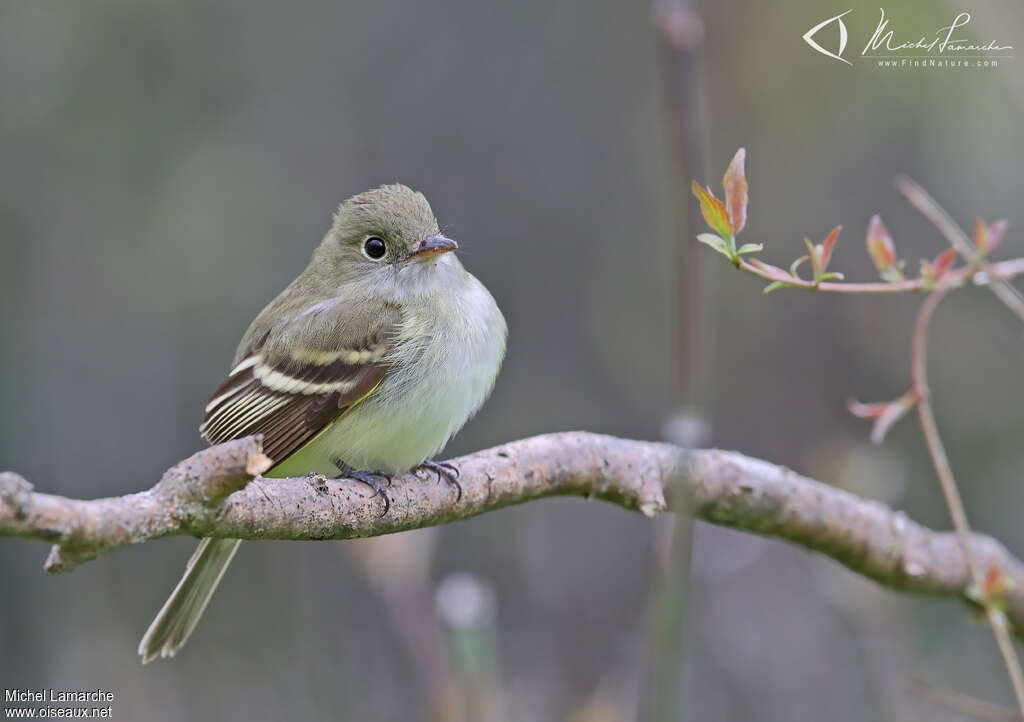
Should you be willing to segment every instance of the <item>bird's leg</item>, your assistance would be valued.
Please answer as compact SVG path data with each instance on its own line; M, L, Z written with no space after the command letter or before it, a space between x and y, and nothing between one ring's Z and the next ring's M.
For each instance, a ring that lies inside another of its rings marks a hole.
M434 472L437 476L439 482L442 478L457 489L457 497L456 501L460 501L462 494L462 488L458 480L460 473L457 467L447 462L435 462L431 460L426 460L419 465L417 469L425 469Z
M335 463L339 470L339 474L334 478L349 478L365 484L374 491L374 496L380 495L385 503L381 516L386 515L390 508L390 500L386 491L391 484L392 479L389 475L381 471L365 471L351 468L343 463L335 461ZM382 478L385 483L380 482Z

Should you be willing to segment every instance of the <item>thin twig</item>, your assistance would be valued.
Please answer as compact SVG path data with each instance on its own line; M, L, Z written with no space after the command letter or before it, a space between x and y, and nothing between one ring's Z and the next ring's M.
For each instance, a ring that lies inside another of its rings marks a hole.
M954 249L968 262L972 262L976 254L970 240L966 234L942 206L930 196L925 189L908 176L902 175L895 179L896 188L927 218L931 221ZM989 286L993 293L1019 318L1024 322L1024 296L1005 280L1010 276L996 274L991 276Z
M812 291L852 294L896 294L932 290L927 281L919 278L893 282L873 282L867 283L827 282L815 283L809 280L793 278L785 280L786 287ZM942 280L951 288L963 286L982 272L990 282L1005 281L1024 274L1024 257L985 265L981 267L969 266L949 271ZM772 274L752 264L745 259L741 259L737 267L767 281L779 281ZM1011 285L1010 290L1016 293Z
M1020 711L1024 715L1024 674L1007 630L1004 615L992 602L984 597L985 573L970 545L970 529L963 503L946 453L939 432L930 400L926 366L927 331L935 310L948 293L948 289L943 288L931 293L922 306L918 315L912 339L912 381L920 423L934 467L975 587L981 599L986 616L994 634L1010 678Z
M943 706L970 716L976 719L991 722L1021 722L1024 718L1016 710L993 704L984 700L952 690L934 686L918 679L912 679L909 685L909 691L915 695Z

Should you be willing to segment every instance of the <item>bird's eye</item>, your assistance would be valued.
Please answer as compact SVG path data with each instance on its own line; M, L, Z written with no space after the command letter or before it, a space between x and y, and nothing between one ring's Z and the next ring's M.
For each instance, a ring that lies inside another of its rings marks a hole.
M367 238L364 244L364 252L370 259L379 260L386 254L386 246L384 241L380 238L376 236L372 236Z

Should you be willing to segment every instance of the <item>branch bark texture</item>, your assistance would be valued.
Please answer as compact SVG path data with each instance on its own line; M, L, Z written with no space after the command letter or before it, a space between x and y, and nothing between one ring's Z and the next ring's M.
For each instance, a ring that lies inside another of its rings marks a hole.
M546 496L578 496L601 499L650 516L691 504L694 516L709 522L793 542L829 556L862 575L899 591L959 597L973 603L972 579L963 550L954 533L930 530L878 502L868 501L776 465L728 451L683 449L667 444L628 440L583 432L566 432L523 439L456 459L462 492L427 470L396 477L389 488L390 510L384 515L384 500L358 481L317 477L270 479L252 475L262 457L259 437L249 437L206 449L172 467L151 490L97 500L78 500L37 492L17 473L0 473L0 536L31 538L54 543L44 568L50 572L66 571L109 550L173 534L250 539L316 540L367 537L445 523ZM995 565L1012 583L1005 600L1007 616L1019 637L1024 629L1024 565L990 536L971 534L970 551L985 568Z

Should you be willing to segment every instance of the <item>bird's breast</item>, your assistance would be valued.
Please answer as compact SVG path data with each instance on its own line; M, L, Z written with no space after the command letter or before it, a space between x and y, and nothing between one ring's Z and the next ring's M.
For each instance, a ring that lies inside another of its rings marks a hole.
M505 351L506 323L489 292L471 275L462 270L463 277L445 293L432 295L420 303L407 303L393 353L389 355L390 368L378 388L366 399L330 426L318 439L324 450L353 468L401 473L434 456L480 407L493 387Z

